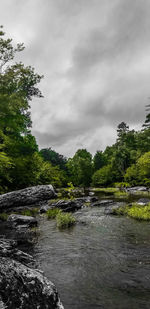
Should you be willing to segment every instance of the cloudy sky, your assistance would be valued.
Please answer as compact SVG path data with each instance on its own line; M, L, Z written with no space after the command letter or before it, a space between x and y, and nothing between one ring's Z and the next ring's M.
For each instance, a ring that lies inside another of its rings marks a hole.
M122 121L127 122L131 128L139 129L144 121L145 117L145 105L149 103L150 91L150 0L28 0L24 1L18 0L1 0L0 21L5 31L16 42L24 42L26 49L20 54L18 59L22 61L27 65L31 64L37 72L44 75L40 87L45 98L39 99L34 99L31 105L33 125L32 132L35 136L40 147L50 147L67 156L72 156L78 148L87 148L92 154L97 150L103 150L107 145L111 145L116 140L116 127Z

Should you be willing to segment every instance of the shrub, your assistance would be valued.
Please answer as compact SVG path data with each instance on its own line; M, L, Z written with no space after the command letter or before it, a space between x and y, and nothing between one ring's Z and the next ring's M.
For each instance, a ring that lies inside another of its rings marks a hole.
M60 228L67 228L75 224L76 220L70 213L65 213L65 214L61 212L60 211L57 215L56 219L57 223L57 227Z
M114 182L114 186L117 188L121 188L119 189L124 188L130 187L130 184L127 182L116 182L115 184Z

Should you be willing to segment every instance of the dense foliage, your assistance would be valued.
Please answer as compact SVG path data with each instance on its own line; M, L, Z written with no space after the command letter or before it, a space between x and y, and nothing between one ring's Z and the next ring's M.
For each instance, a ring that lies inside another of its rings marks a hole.
M81 149L77 150L73 157L68 159L51 148L50 147L39 150L35 138L31 133L31 127L32 125L30 113L30 102L35 97L39 98L43 96L37 85L43 76L38 75L31 66L26 66L22 63L13 63L16 53L21 52L24 48L23 44L18 44L15 48L11 39L6 39L2 27L0 30L0 193L39 184L52 184L56 187L67 186L67 183L71 183L75 186L80 186L87 187L91 185L99 187L114 185L117 183L133 185L143 185L150 186L150 105L147 106L147 113L146 118L141 130L137 132L129 129L129 127L125 122L121 122L117 128L117 136L116 143L111 146L107 146L103 152L98 150L93 157L86 149Z

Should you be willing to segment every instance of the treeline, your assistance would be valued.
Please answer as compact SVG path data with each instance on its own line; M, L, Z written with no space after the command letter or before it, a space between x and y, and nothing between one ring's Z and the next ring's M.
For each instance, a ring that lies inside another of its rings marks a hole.
M141 131L130 130L127 124L123 122L118 125L117 132L117 139L114 145L106 147L105 152L97 151L94 157L85 149L79 149L72 158L67 159L62 155L50 148L43 149L39 151L35 138L31 133L31 127L32 125L30 113L30 102L33 97L42 97L42 94L37 86L43 76L38 75L31 66L26 66L21 63L12 63L16 53L21 52L24 48L23 44L19 44L14 48L11 39L7 39L1 26L0 37L0 193L18 189L33 185L50 183L57 187L67 186L67 182L71 182L76 186L106 186L118 183L134 185L140 184L150 186L150 120L149 105L147 108L147 114L145 122Z

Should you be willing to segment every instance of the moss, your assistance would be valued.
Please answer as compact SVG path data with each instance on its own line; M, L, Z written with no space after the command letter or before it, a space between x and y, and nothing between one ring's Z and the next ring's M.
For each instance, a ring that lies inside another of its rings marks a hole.
M125 198L129 196L129 193L124 191L120 191L120 190L114 193L114 194L116 198Z
M46 214L48 219L52 219L56 218L56 217L61 211L61 210L57 208L55 208L47 210Z
M39 210L38 208L31 208L33 209L28 209L21 211L21 215L30 216L34 216L38 214Z
M57 224L58 229L59 228L67 228L75 224L76 223L76 219L69 213L65 213L65 214L61 212L59 213L58 214L56 218Z
M9 215L6 213L0 213L0 220L3 221L7 221Z
M97 192L109 193L113 193L112 194L118 191L120 189L116 188L92 188L92 191Z

